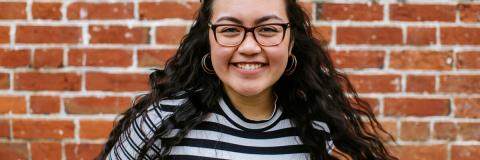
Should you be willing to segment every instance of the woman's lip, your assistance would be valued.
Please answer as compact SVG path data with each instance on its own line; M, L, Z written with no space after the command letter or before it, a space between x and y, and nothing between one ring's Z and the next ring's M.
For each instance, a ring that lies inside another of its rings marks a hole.
M262 64L263 65L268 63L262 62L231 62L231 64Z

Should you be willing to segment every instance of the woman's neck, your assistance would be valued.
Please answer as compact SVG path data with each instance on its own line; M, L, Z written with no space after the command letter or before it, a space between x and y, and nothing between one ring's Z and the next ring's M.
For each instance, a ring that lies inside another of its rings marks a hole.
M244 96L237 93L230 89L225 89L226 93L234 107L246 118L252 120L265 120L271 117L272 114L274 110L274 100L273 95L271 89L266 90L257 95L253 96Z

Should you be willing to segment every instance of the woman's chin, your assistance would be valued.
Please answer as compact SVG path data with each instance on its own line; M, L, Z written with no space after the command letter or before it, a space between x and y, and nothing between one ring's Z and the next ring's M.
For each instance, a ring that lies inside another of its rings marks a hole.
M259 95L265 91L266 89L258 87L246 87L242 88L234 88L233 90L238 94L245 97L250 97Z

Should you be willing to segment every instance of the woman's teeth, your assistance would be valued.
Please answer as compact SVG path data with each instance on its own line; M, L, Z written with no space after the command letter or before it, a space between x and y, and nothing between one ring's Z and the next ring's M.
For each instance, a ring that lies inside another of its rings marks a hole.
M262 64L236 64L237 67L244 70L254 70L259 68L262 67Z

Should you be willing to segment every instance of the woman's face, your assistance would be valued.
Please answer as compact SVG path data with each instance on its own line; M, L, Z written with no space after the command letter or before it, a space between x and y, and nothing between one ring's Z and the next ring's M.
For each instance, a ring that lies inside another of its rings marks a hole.
M218 42L215 40L214 33L210 28L209 33L209 40L211 51L211 61L216 74L223 83L226 90L231 93L233 92L248 97L270 92L273 85L284 73L288 60L291 48L289 48L290 32L289 28L286 29L284 37L278 45L272 46L262 46L256 41L252 32L246 33L245 38L241 43L236 46L226 46L218 43L230 43L238 33L238 28L230 28L224 27L217 29L216 33ZM288 23L289 21L287 16L285 2L277 0L215 0L213 6L213 11L210 23L214 25L223 24L228 24L241 25L248 28L266 24L279 23ZM270 34L277 34L275 28L267 28L258 28L256 32L257 40L263 39L262 45L271 42L275 42L275 39L270 37Z

